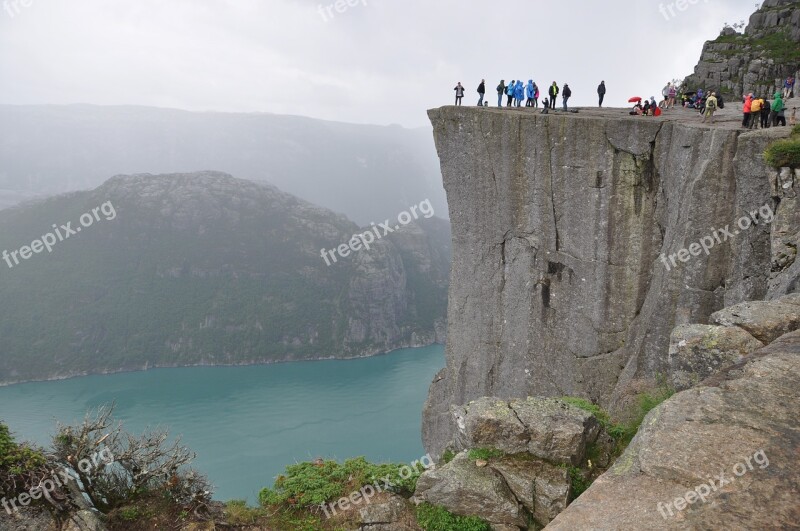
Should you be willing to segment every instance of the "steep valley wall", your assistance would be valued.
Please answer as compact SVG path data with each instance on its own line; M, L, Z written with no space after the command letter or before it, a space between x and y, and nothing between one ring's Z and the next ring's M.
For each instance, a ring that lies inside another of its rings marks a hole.
M647 119L616 111L545 115L523 111L448 107L429 111L448 198L454 246L449 300L447 365L432 383L423 418L423 437L427 450L439 455L454 434L449 407L483 396L510 397L576 395L592 399L616 412L623 412L632 397L664 374L670 333L678 323L705 323L712 312L742 301L775 297L795 288L771 278L770 225L762 215L782 208L769 181L775 171L765 165L761 156L768 143L789 133L784 127L742 134L733 123L702 125L694 114L676 111L677 119ZM726 242L724 234L710 251L673 266L668 257L726 226L731 235ZM757 224L742 231L735 222L751 211Z

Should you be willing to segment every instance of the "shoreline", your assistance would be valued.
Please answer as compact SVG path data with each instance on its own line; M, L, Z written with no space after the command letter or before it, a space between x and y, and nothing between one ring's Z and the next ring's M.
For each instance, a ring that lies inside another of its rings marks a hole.
M6 382L0 381L0 388L33 383L42 383L67 380L91 376L103 376L120 374L146 372L158 369L172 369L206 367L233 367L266 366L275 364L288 363L330 361L348 361L376 357L390 354L401 350L423 348L436 345L445 346L443 342L432 341L424 344L412 344L398 346L389 350L381 350L363 354L352 355L344 357L332 356L297 359L255 360L236 363L205 363L146 366L142 368L125 369L90 372L78 372L64 375L35 379Z

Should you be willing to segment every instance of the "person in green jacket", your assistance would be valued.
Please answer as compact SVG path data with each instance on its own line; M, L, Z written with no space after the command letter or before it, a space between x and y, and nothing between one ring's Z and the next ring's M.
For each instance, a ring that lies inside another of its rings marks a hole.
M784 127L786 124L786 122L784 110L785 110L781 92L779 91L774 94L774 100L771 107L771 115L770 115L772 126L777 126L780 122Z

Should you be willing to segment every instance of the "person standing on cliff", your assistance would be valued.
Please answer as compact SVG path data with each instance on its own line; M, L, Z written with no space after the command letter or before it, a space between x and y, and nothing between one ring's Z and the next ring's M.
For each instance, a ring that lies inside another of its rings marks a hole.
M479 97L478 106L483 106L483 102L485 94L485 79L482 79L482 80L477 90Z
M512 79L510 83L507 87L506 89L507 99L507 107L511 107L514 99L515 80Z
M770 126L771 102L765 98L761 110L761 117L760 124L762 129L769 128Z
M749 123L749 129L758 129L759 122L761 114L761 110L764 104L764 100L760 98L756 98L754 97L751 104Z
M563 101L563 109L565 112L568 111L568 101L571 96L572 92L567 83L565 83L563 87L563 91L562 95Z
M774 100L772 104L770 118L771 116L771 126L777 126L781 120L784 127L786 123L784 111L784 105L781 92L776 92L774 96Z
M674 108L677 94L677 88L674 83L670 84L670 88L668 94L667 108L670 109Z
M555 109L556 99L560 91L557 84L554 80L548 91L549 98L550 108Z
M461 105L461 101L463 97L465 92L464 88L460 82L458 82L456 87L454 88L455 94L456 92L455 99L455 103L456 107Z
M712 91L708 97L706 101L705 108L705 113L702 122L705 123L710 117L710 121L713 125L714 121L714 114L717 109L717 102L716 93Z
M520 107L525 98L525 91L523 82L519 79L516 84L514 94L516 107Z
M535 92L533 80L529 80L526 86L526 94L527 98L525 107L533 107L533 99Z
M603 104L605 93L606 95L606 89L604 79L600 84L597 89L597 91L599 98L599 106L601 109Z
M750 124L749 122L750 118L751 111L753 98L753 94L751 93L746 95L744 100L743 109L743 115L742 128L748 128Z
M540 91L538 86L534 81L534 107L538 109L538 102L540 95Z
M502 98L505 93L506 88L504 80L501 79L500 84L496 87L498 98L498 108L502 108Z

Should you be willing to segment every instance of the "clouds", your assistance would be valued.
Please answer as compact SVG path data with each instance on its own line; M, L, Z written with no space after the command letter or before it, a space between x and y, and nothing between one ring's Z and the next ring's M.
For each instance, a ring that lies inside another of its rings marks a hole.
M471 104L479 80L486 77L489 95L500 78L532 78L541 84L569 82L575 105L593 105L597 83L604 78L608 86L607 105L623 105L630 94L657 95L666 80L690 74L705 40L715 37L724 23L746 19L753 9L753 0L711 0L696 3L667 20L658 8L670 2L563 0L559 3L495 4L471 0L360 0L328 20L319 13L336 0L125 0L83 0L67 3L54 0L15 0L30 4L15 11L0 10L0 103L64 103L137 104L178 107L191 110L252 111L297 114L343 121L418 126L427 124L425 109L450 103L453 85L459 80L468 88L465 103Z

